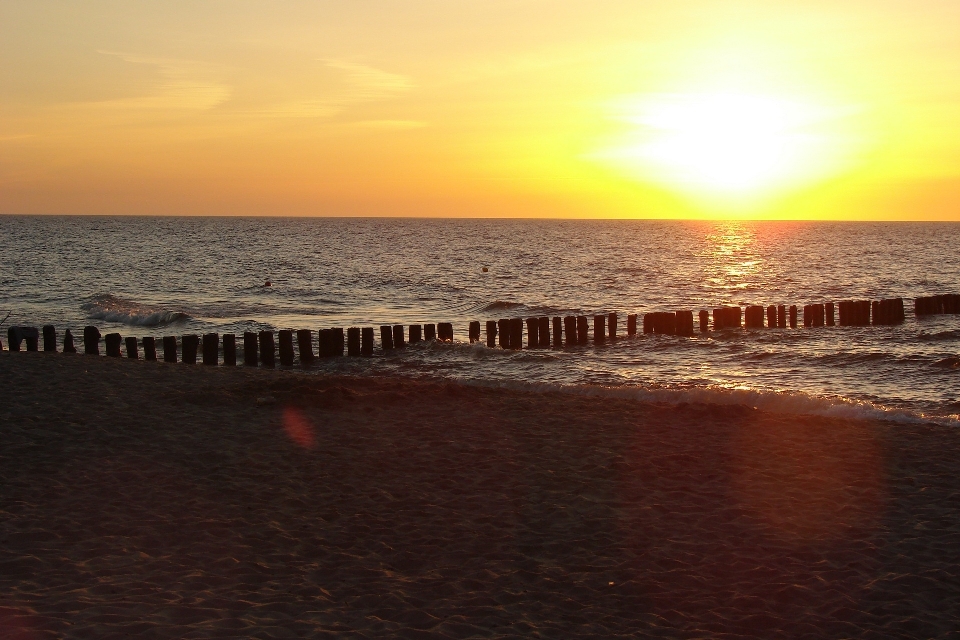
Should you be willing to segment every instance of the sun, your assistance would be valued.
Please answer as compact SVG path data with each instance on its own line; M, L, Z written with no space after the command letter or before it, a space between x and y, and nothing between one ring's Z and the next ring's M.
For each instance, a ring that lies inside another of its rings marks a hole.
M840 115L836 110L798 100L760 94L729 92L654 94L631 99L618 104L618 119L631 126L619 141L598 153L599 158L636 178L669 186L691 195L740 200L767 195L816 180L837 171L841 160L842 136L831 130Z

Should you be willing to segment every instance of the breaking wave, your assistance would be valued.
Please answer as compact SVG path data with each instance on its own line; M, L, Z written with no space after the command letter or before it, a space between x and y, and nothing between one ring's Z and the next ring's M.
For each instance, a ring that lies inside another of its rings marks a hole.
M87 318L121 323L129 325L151 327L168 325L178 321L190 319L190 315L183 312L168 310L139 303L109 294L104 294L96 296L80 307L87 313Z

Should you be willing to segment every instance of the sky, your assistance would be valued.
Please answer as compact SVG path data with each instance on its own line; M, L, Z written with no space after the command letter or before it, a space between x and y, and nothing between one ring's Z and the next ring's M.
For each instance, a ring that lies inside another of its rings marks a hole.
M68 2L0 0L0 214L242 215L913 220L960 220L960 2L866 0L778 2L459 0L260 2Z

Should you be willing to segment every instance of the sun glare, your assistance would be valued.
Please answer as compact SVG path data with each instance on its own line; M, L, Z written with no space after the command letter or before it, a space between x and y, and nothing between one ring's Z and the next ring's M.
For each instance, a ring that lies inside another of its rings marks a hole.
M599 154L600 158L636 178L669 186L691 195L740 200L767 195L825 177L837 171L844 162L844 139L830 130L836 120L844 115L837 110L765 95L741 93L686 93L682 94L656 94L626 101L618 107L618 119L630 125L632 130L622 139Z

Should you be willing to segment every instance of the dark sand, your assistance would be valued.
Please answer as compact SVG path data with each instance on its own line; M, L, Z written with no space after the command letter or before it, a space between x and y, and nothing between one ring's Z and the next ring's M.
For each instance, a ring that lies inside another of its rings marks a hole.
M487 390L442 383L322 377L280 372L159 364L76 355L3 352L0 360L0 638L592 637L954 638L960 628L960 434L948 427L778 416L743 407L649 405L623 400Z

